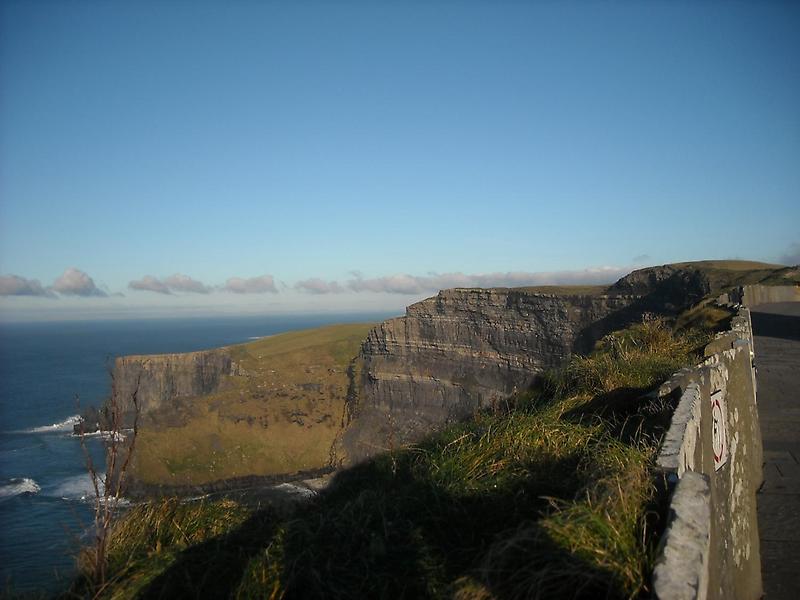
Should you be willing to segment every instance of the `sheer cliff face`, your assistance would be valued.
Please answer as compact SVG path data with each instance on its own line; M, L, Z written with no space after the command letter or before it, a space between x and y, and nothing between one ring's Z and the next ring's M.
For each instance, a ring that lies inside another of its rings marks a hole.
M457 289L442 291L437 296L408 307L406 316L386 321L373 329L362 346L358 401L352 412L353 421L344 438L345 449L351 460L357 461L382 449L415 440L442 424L462 419L478 409L502 401L516 391L528 388L537 375L546 369L559 366L572 352L585 352L602 335L629 322L637 311L632 310L640 295L556 295L516 289Z
M183 399L202 396L217 391L224 377L231 374L235 366L228 352L222 349L179 354L171 354L147 356L128 356L117 358L115 362L113 394L126 413L126 420L129 424L132 417L132 397L135 392L142 415L151 416L157 414L169 420L169 413L177 408L177 404Z

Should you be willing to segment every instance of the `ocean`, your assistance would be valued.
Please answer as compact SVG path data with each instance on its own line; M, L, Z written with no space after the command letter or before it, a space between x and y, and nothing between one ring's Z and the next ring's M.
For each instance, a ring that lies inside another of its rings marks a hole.
M71 434L79 412L76 397L82 406L100 404L110 391L109 366L117 355L196 351L245 341L266 335L340 322L377 322L390 315L374 314L309 315L140 320L132 321L95 321L0 324L0 583L8 590L54 592L65 587L74 573L75 554L86 541L92 520L91 499L92 489L79 439ZM96 464L102 464L102 441L97 437L90 437L87 446Z

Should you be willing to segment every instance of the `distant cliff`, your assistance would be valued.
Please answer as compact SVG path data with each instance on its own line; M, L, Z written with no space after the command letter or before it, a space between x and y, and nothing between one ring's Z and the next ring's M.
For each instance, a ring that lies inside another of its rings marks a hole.
M134 355L119 357L114 362L112 389L112 399L122 408L125 427L132 427L134 412L133 401L134 393L141 414L151 419L158 418L163 421L173 422L180 416L180 400L206 395L218 390L225 376L234 374L235 365L228 350L223 349L175 354L151 355ZM111 428L107 404L101 411L87 413L84 426L87 431Z
M179 354L170 354L154 356L129 356L118 358L115 362L115 392L119 399L124 402L136 391L143 413L149 413L169 408L176 399L204 395L218 390L224 375L233 375L231 355L224 350L212 350Z

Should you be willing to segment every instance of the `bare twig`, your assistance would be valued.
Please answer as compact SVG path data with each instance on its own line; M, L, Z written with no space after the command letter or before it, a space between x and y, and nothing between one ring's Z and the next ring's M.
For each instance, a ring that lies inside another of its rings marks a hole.
M99 474L89 451L86 440L87 434L82 420L79 426L80 441L86 460L86 467L91 479L94 493L94 543L87 554L90 559L88 567L93 593L93 597L97 598L107 586L108 547L109 537L122 494L125 475L130 465L138 432L140 408L138 395L141 373L129 398L133 409L133 428L128 439L122 434L124 429L125 403L120 401L115 374L111 371L112 390L111 395L105 406L105 422L98 423L99 433L105 437L106 467L104 476ZM107 429L101 430L104 425Z

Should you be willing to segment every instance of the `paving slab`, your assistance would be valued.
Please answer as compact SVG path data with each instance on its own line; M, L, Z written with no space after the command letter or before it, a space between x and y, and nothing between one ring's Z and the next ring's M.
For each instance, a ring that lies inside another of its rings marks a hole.
M800 573L800 542L773 542L761 540L761 550L762 561L772 566L770 570L764 572L764 583L766 591L765 600L781 599L797 599L797 578Z
M799 464L796 457L790 450L765 450L763 454L763 458L766 463L778 463Z
M759 498L758 508L760 539L770 541L786 541L791 542L800 541L800 503L800 494L791 495L767 493L762 492Z
M796 600L800 594L800 303L781 303L755 307L751 310L754 333L755 361L757 366L758 406L764 449L764 483L758 495L758 514L765 596L766 600Z
M768 438L772 441L781 441L790 442L796 439L800 430L800 421L783 420L772 418L760 419L761 430L763 437Z

